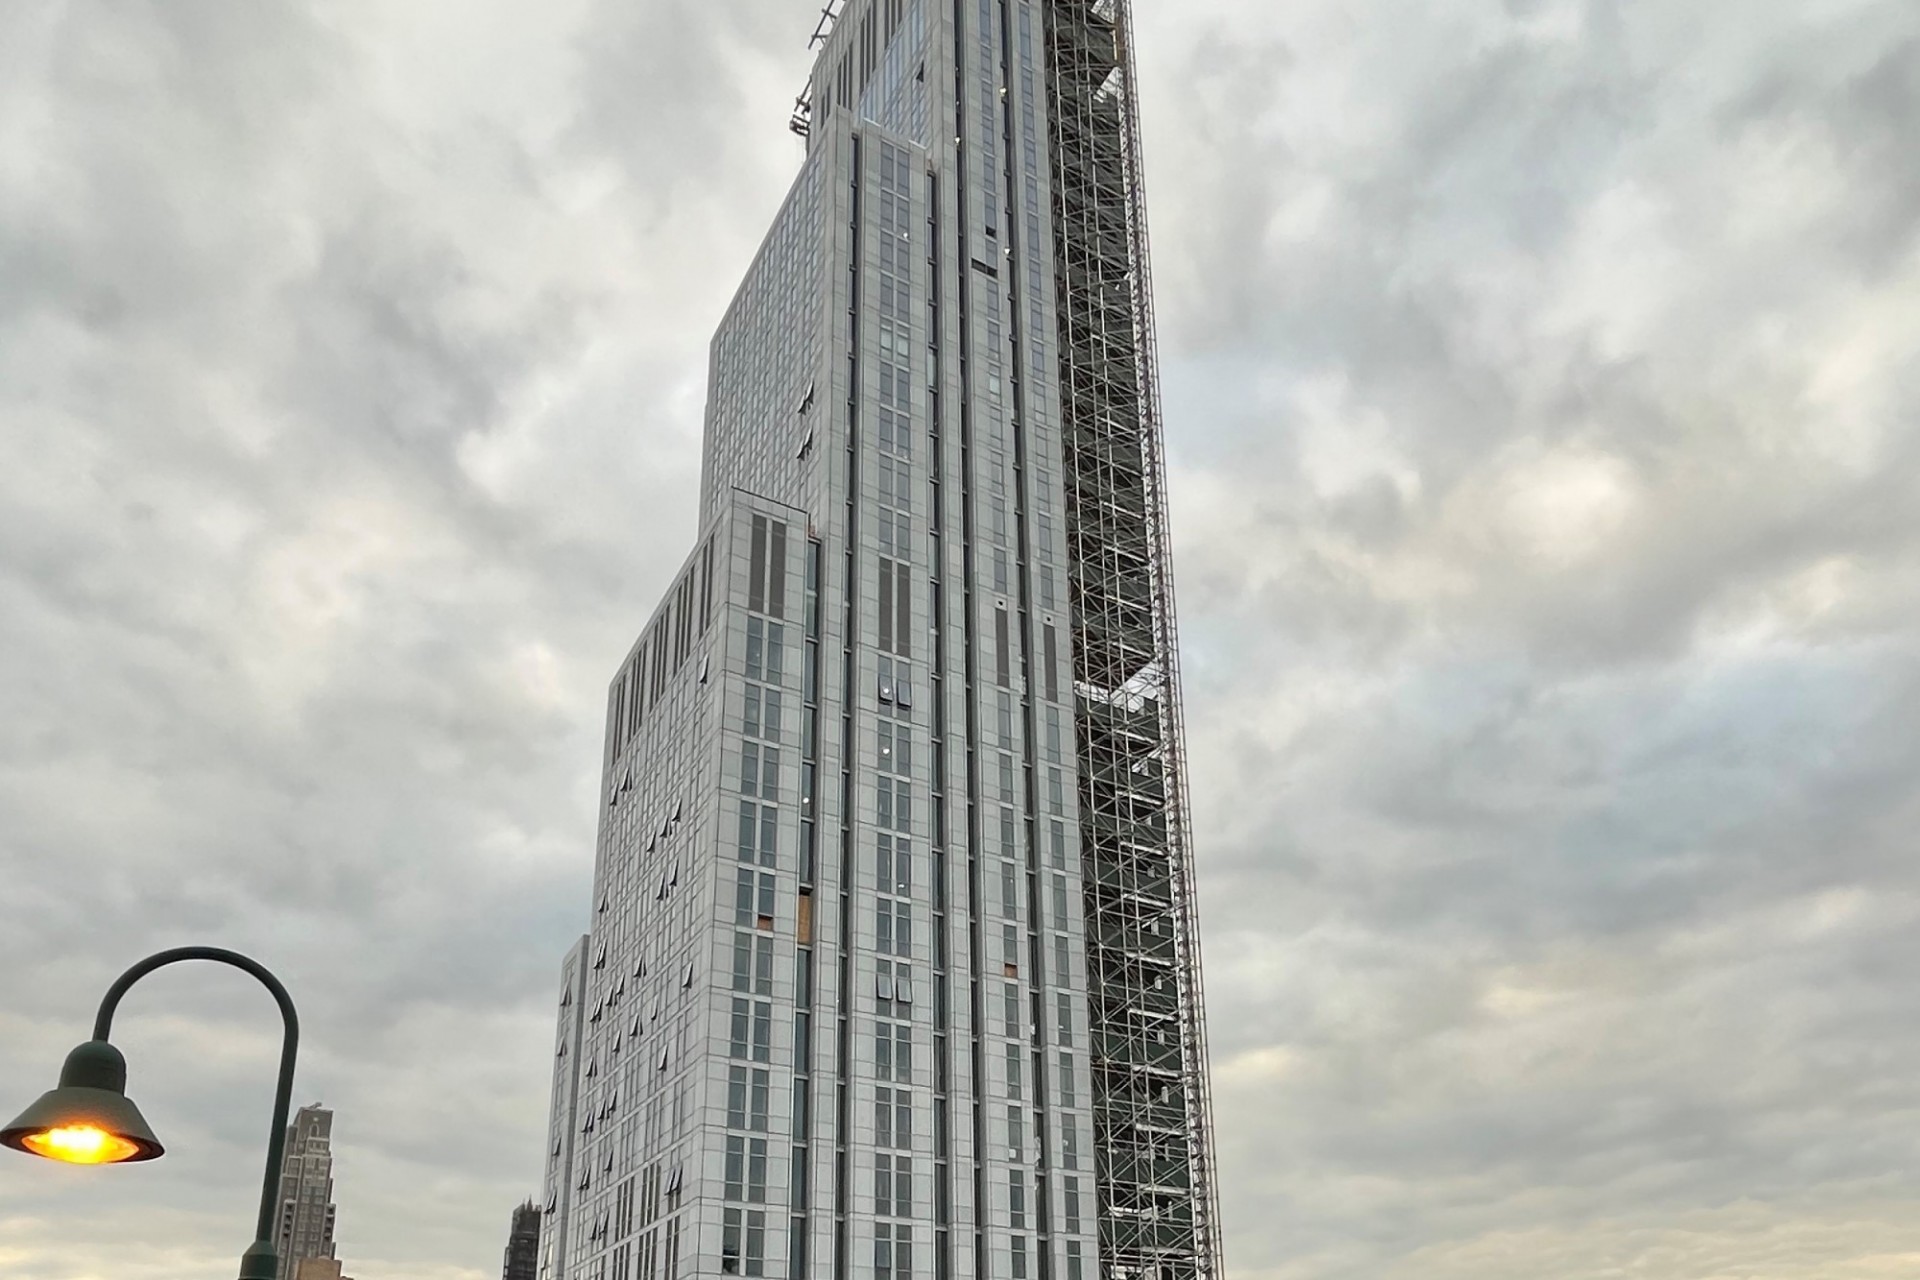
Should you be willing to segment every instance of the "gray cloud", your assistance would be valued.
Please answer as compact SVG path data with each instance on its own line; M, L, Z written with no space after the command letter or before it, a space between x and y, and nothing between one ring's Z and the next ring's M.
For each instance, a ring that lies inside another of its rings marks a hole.
M1909 146L1920 24L1897 3L1200 2L1140 11L1232 1273L1288 1280L1874 1278L1914 1268L1920 1143L1916 969L1920 561L1915 535L1920 166ZM807 9L767 0L713 9L575 0L553 6L18 5L0 15L0 846L11 927L0 942L0 1098L39 1091L116 967L155 945L210 938L260 952L300 993L310 1036L301 1092L340 1108L342 1239L357 1275L442 1280L493 1274L509 1208L538 1177L555 963L585 916L602 688L691 531L706 339L795 167L781 124L804 75ZM229 1267L248 1223L275 1040L263 998L230 974L156 977L123 1015L140 1097L175 1149L159 1166L85 1178L0 1162L0 1271L23 1280L165 1280Z
M1349 10L1307 3L1248 13L1219 3L1184 42L1166 15L1143 41L1164 77L1190 86L1156 111L1161 282L1168 320L1177 518L1190 621L1195 766L1216 1006L1230 1234L1235 1270L1279 1277L1872 1276L1912 1268L1916 1094L1902 1069L1920 1050L1909 971L1920 910L1909 829L1916 807L1915 479L1913 163L1881 140L1912 89L1912 18L1881 4L1827 10L1581 4Z
M461 15L251 13L231 22L218 5L68 6L7 14L10 100L0 144L0 357L9 466L0 478L1 812L11 901L24 919L0 946L8 996L0 1075L10 1097L41 1089L116 966L169 941L216 939L259 952L300 995L309 1033L301 1089L341 1109L343 1239L362 1275L468 1276L496 1266L506 1212L536 1180L557 955L584 916L602 681L652 602L660 543L677 548L691 526L704 329L751 244L753 176L769 209L783 184L774 172L743 177L724 193L686 181L664 196L618 175L619 157L574 124L581 27L535 27L530 48L488 50ZM229 975L181 972L136 993L122 1020L141 1095L175 1154L120 1187L0 1170L0 1270L21 1277L208 1273L244 1246L274 1046L269 1005ZM459 81L488 62L547 69L548 114L496 118ZM73 1223L96 1221L102 1197L131 1214L119 1230L73 1249Z

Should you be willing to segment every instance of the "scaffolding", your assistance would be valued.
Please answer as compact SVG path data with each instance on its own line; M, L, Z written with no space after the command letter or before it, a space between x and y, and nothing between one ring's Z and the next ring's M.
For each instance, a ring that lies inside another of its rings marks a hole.
M813 102L813 85L810 79L801 94L796 98L789 122L790 131L804 139L810 139L811 135Z
M1062 400L1094 1093L1095 1152L1102 1272L1108 1280L1214 1280L1221 1264L1194 874L1189 829L1178 657L1130 11L1128 0L1050 0L1046 7Z
M803 139L811 140L814 99L814 85L811 76L803 90L796 98L789 120L789 130ZM828 0L820 9L816 27L807 44L810 51L827 45L842 13L842 0Z

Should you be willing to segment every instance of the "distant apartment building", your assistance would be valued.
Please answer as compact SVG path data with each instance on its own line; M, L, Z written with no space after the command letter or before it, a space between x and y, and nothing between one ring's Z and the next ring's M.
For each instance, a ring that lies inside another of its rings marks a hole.
M280 1210L276 1245L279 1255L279 1280L341 1280L337 1263L329 1270L305 1267L308 1262L331 1263L335 1256L336 1207L333 1201L331 1134L334 1113L316 1104L300 1110L288 1131L280 1188Z
M515 1210L503 1264L503 1280L537 1280L543 1212L540 1205L531 1200Z

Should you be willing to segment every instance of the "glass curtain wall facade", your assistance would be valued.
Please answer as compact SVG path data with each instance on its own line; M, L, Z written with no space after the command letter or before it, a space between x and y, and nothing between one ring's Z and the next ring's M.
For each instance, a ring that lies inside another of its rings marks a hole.
M1107 0L865 0L829 7L816 34L817 64L792 122L807 144L799 175L712 344L700 525L696 547L610 686L592 926L565 966L557 1041L542 1280L665 1280L730 1275L878 1280L1184 1280L1220 1272L1147 261L1127 7Z

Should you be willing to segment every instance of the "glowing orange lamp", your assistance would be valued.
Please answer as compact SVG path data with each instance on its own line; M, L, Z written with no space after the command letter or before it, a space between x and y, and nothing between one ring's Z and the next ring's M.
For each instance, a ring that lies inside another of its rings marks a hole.
M141 1154L141 1146L134 1141L89 1125L56 1128L27 1134L20 1141L28 1152L61 1162L76 1164L104 1164L130 1162Z
M153 1160L165 1151L135 1105L125 1096L126 1066L123 1056L112 1044L95 1039L78 1047L65 1060L58 1087L44 1095L0 1133L0 1144L38 1156L70 1164L97 1165Z

